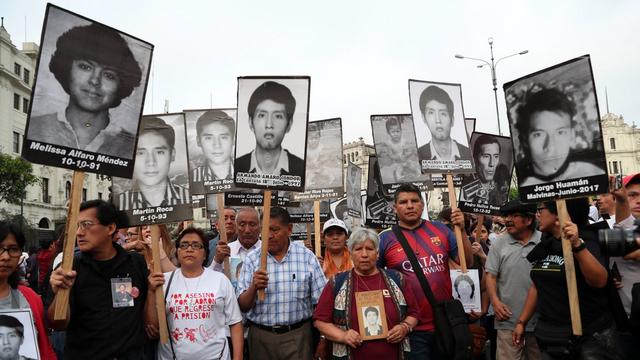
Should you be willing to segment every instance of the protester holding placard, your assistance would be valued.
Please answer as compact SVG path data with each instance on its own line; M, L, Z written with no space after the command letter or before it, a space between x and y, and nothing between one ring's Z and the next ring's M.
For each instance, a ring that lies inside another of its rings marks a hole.
M444 223L424 220L421 217L424 207L424 203L418 188L411 184L404 184L399 187L394 195L394 208L398 219L399 229L407 240L411 248L415 249L423 271L429 282L433 292L439 301L452 298L452 288L449 270L449 258L459 264L457 242L454 234ZM432 359L437 358L438 354L435 347L434 328L432 308L416 278L410 262L393 230L387 229L380 234L380 256L378 260L378 266L398 270L414 283L414 291L421 307L419 313L417 326L410 335L411 349L410 359ZM463 240L465 259L467 263L472 263L473 259L470 242L464 233ZM453 224L464 227L464 214L457 208L452 212L451 219Z
M237 217L236 210L230 207L225 207L223 213L224 214L218 214L216 225L219 234L216 237L209 241L209 253L207 261L207 265L213 266L213 259L217 254L217 246L220 242L220 232L225 231L227 241L222 245L226 245L235 241L238 237L238 233L236 221Z
M327 278L330 278L338 273L350 270L353 266L350 254L346 246L349 231L345 223L338 219L332 218L324 223L322 234L325 246L325 252L322 264L324 273Z
M537 214L540 230L543 234L540 242L526 257L532 264L531 275L532 283L523 310L520 314L512 314L518 318L513 333L513 346L523 346L523 335L525 327L536 309L540 316L535 329L535 336L545 359L560 359L577 358L586 360L621 359L620 348L612 317L606 287L608 275L593 228L588 225L589 202L587 198L565 200L570 220L561 228L555 200L539 204ZM572 330L566 279L565 274L565 262L560 241L570 241L573 252L582 329L582 335L579 339L572 335ZM563 235L568 240L560 240Z
M385 270L377 267L379 240L378 235L370 229L359 229L352 234L348 241L348 248L355 267L350 271L337 274L325 287L319 300L319 304L314 313L314 324L327 339L333 342L332 359L371 359L375 358L394 359L407 359L409 350L408 336L417 323L418 311L418 304L410 286L405 283L405 276L394 270ZM364 340L365 336L373 336L373 331L368 324L360 324L358 314L361 309L365 313L361 321L369 317L375 328L375 317L385 316L388 329L381 329L388 333L386 339ZM356 298L358 293L377 291L382 293L383 302L377 306L369 306L358 310ZM358 332L364 327L365 333Z
M211 264L212 269L216 271L223 272L223 262L225 257L236 258L240 259L240 263L243 262L247 255L252 251L261 247L260 232L261 228L260 221L260 217L258 211L251 207L240 208L235 217L235 222L237 229L237 241L226 243L218 242L215 251L215 255ZM237 281L237 277L233 276Z
M272 207L270 211L269 236L268 242L267 271L260 270L260 250L256 249L246 256L238 284L238 300L241 310L246 313L249 326L249 352L252 359L293 359L310 360L312 356L311 318L313 307L317 304L320 294L326 283L326 279L315 255L301 244L290 240L292 226L288 212L284 208ZM265 301L257 300L257 294L260 289L265 289Z
M119 223L123 221L113 205L101 200L91 200L81 204L78 216L77 242L80 253L75 255L72 271L66 272L61 266L52 272L50 282L53 294L57 294L60 288L70 289L69 307L66 320L54 321L55 305L59 298L54 299L48 309L48 319L54 328L67 330L64 359L142 358L144 339L144 307L147 300L147 266L142 255L126 251L113 241ZM133 301L123 306L115 301L114 292L121 283L131 290Z
M25 237L21 230L15 225L0 220L0 310L17 309L29 309L32 313L37 333L37 341L41 360L55 360L56 356L49 341L45 324L43 303L40 297L30 288L19 284L19 276L17 270L19 261L25 242ZM3 336L2 348L4 353L10 351L6 349L7 341L11 341L8 336Z
M158 358L163 360L180 359L232 359L227 341L225 329L229 326L233 345L233 360L242 360L243 341L242 316L240 312L232 285L225 276L204 266L207 258L208 248L204 233L199 229L190 227L182 231L175 243L181 268L165 274L154 273L149 277L150 291L164 284L167 320L170 338L168 344L160 344L158 348ZM147 316L155 325L158 321L155 308L155 300L150 292L151 300L146 308Z
M492 244L486 264L486 288L495 313L495 329L497 329L497 359L540 359L540 353L533 332L537 319L535 315L527 324L525 336L526 340L522 346L514 346L512 340L512 332L516 326L516 318L522 311L531 283L529 273L531 269L530 263L526 260L526 256L540 241L541 233L535 229L535 206L526 204L514 199L501 208L502 215L505 216L507 233L498 237Z

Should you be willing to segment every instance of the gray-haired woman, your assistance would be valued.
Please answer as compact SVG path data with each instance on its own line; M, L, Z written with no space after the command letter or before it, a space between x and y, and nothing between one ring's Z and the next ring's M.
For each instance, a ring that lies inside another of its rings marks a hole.
M378 268L376 264L378 257L379 239L377 233L369 229L358 229L352 234L347 243L354 266L351 271L339 273L328 282L321 295L313 316L314 324L325 338L333 342L331 359L369 359L374 358L403 359L410 350L407 336L417 323L418 306L415 297L399 272ZM379 291L384 302L384 311L379 314L385 316L387 328L387 337L363 341L364 334L359 334L358 311L355 300L357 292Z

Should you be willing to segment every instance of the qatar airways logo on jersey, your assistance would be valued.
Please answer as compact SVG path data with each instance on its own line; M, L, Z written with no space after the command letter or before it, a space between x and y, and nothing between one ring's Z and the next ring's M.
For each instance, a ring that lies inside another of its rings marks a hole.
M418 261L422 269L424 274L428 274L438 272L446 271L445 263L444 258L444 254L436 254L435 256L431 255L418 258ZM409 260L407 260L402 263L402 268L406 271L414 271Z

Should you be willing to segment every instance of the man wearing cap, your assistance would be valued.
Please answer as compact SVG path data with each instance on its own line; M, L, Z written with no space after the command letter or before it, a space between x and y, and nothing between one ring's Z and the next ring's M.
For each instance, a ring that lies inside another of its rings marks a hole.
M523 346L514 346L512 342L512 332L516 325L516 318L523 308L531 282L529 274L531 265L525 256L540 242L541 234L535 227L535 205L524 204L518 200L513 200L504 205L501 209L501 213L505 217L506 233L498 237L492 244L486 263L486 289L495 312L495 328L497 332L497 346L496 359L540 359L541 355L533 332L537 319L535 315L528 323L526 327L526 340Z
M346 246L346 242L348 237L348 229L346 225L343 221L336 218L331 218L323 225L323 239L325 247L325 255L323 259L323 271L326 277L329 278L340 272L349 271L353 266L349 252Z

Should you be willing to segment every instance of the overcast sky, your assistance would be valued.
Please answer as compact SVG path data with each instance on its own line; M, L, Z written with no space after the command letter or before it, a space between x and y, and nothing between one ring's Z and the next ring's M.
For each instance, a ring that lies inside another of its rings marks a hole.
M527 49L529 54L506 59L497 66L499 110L503 133L508 131L502 83L584 54L591 54L601 113L606 113L605 86L608 90L610 111L624 116L628 124L640 120L636 85L640 83L640 47L636 38L640 31L640 1L547 1L424 1L275 1L137 1L121 0L99 1L61 1L55 4L138 37L155 45L151 78L146 97L145 114L163 112L165 99L169 101L169 111L214 107L236 107L237 76L258 75L311 75L310 120L342 117L345 143L363 137L369 144L372 140L369 118L370 114L409 113L408 78L462 84L465 117L477 117L476 130L497 133L495 106L489 68L475 68L479 63L454 58L455 53L489 60L488 36L494 38L495 59ZM23 40L39 43L46 2L33 0L5 0L0 3L0 16L18 48Z

